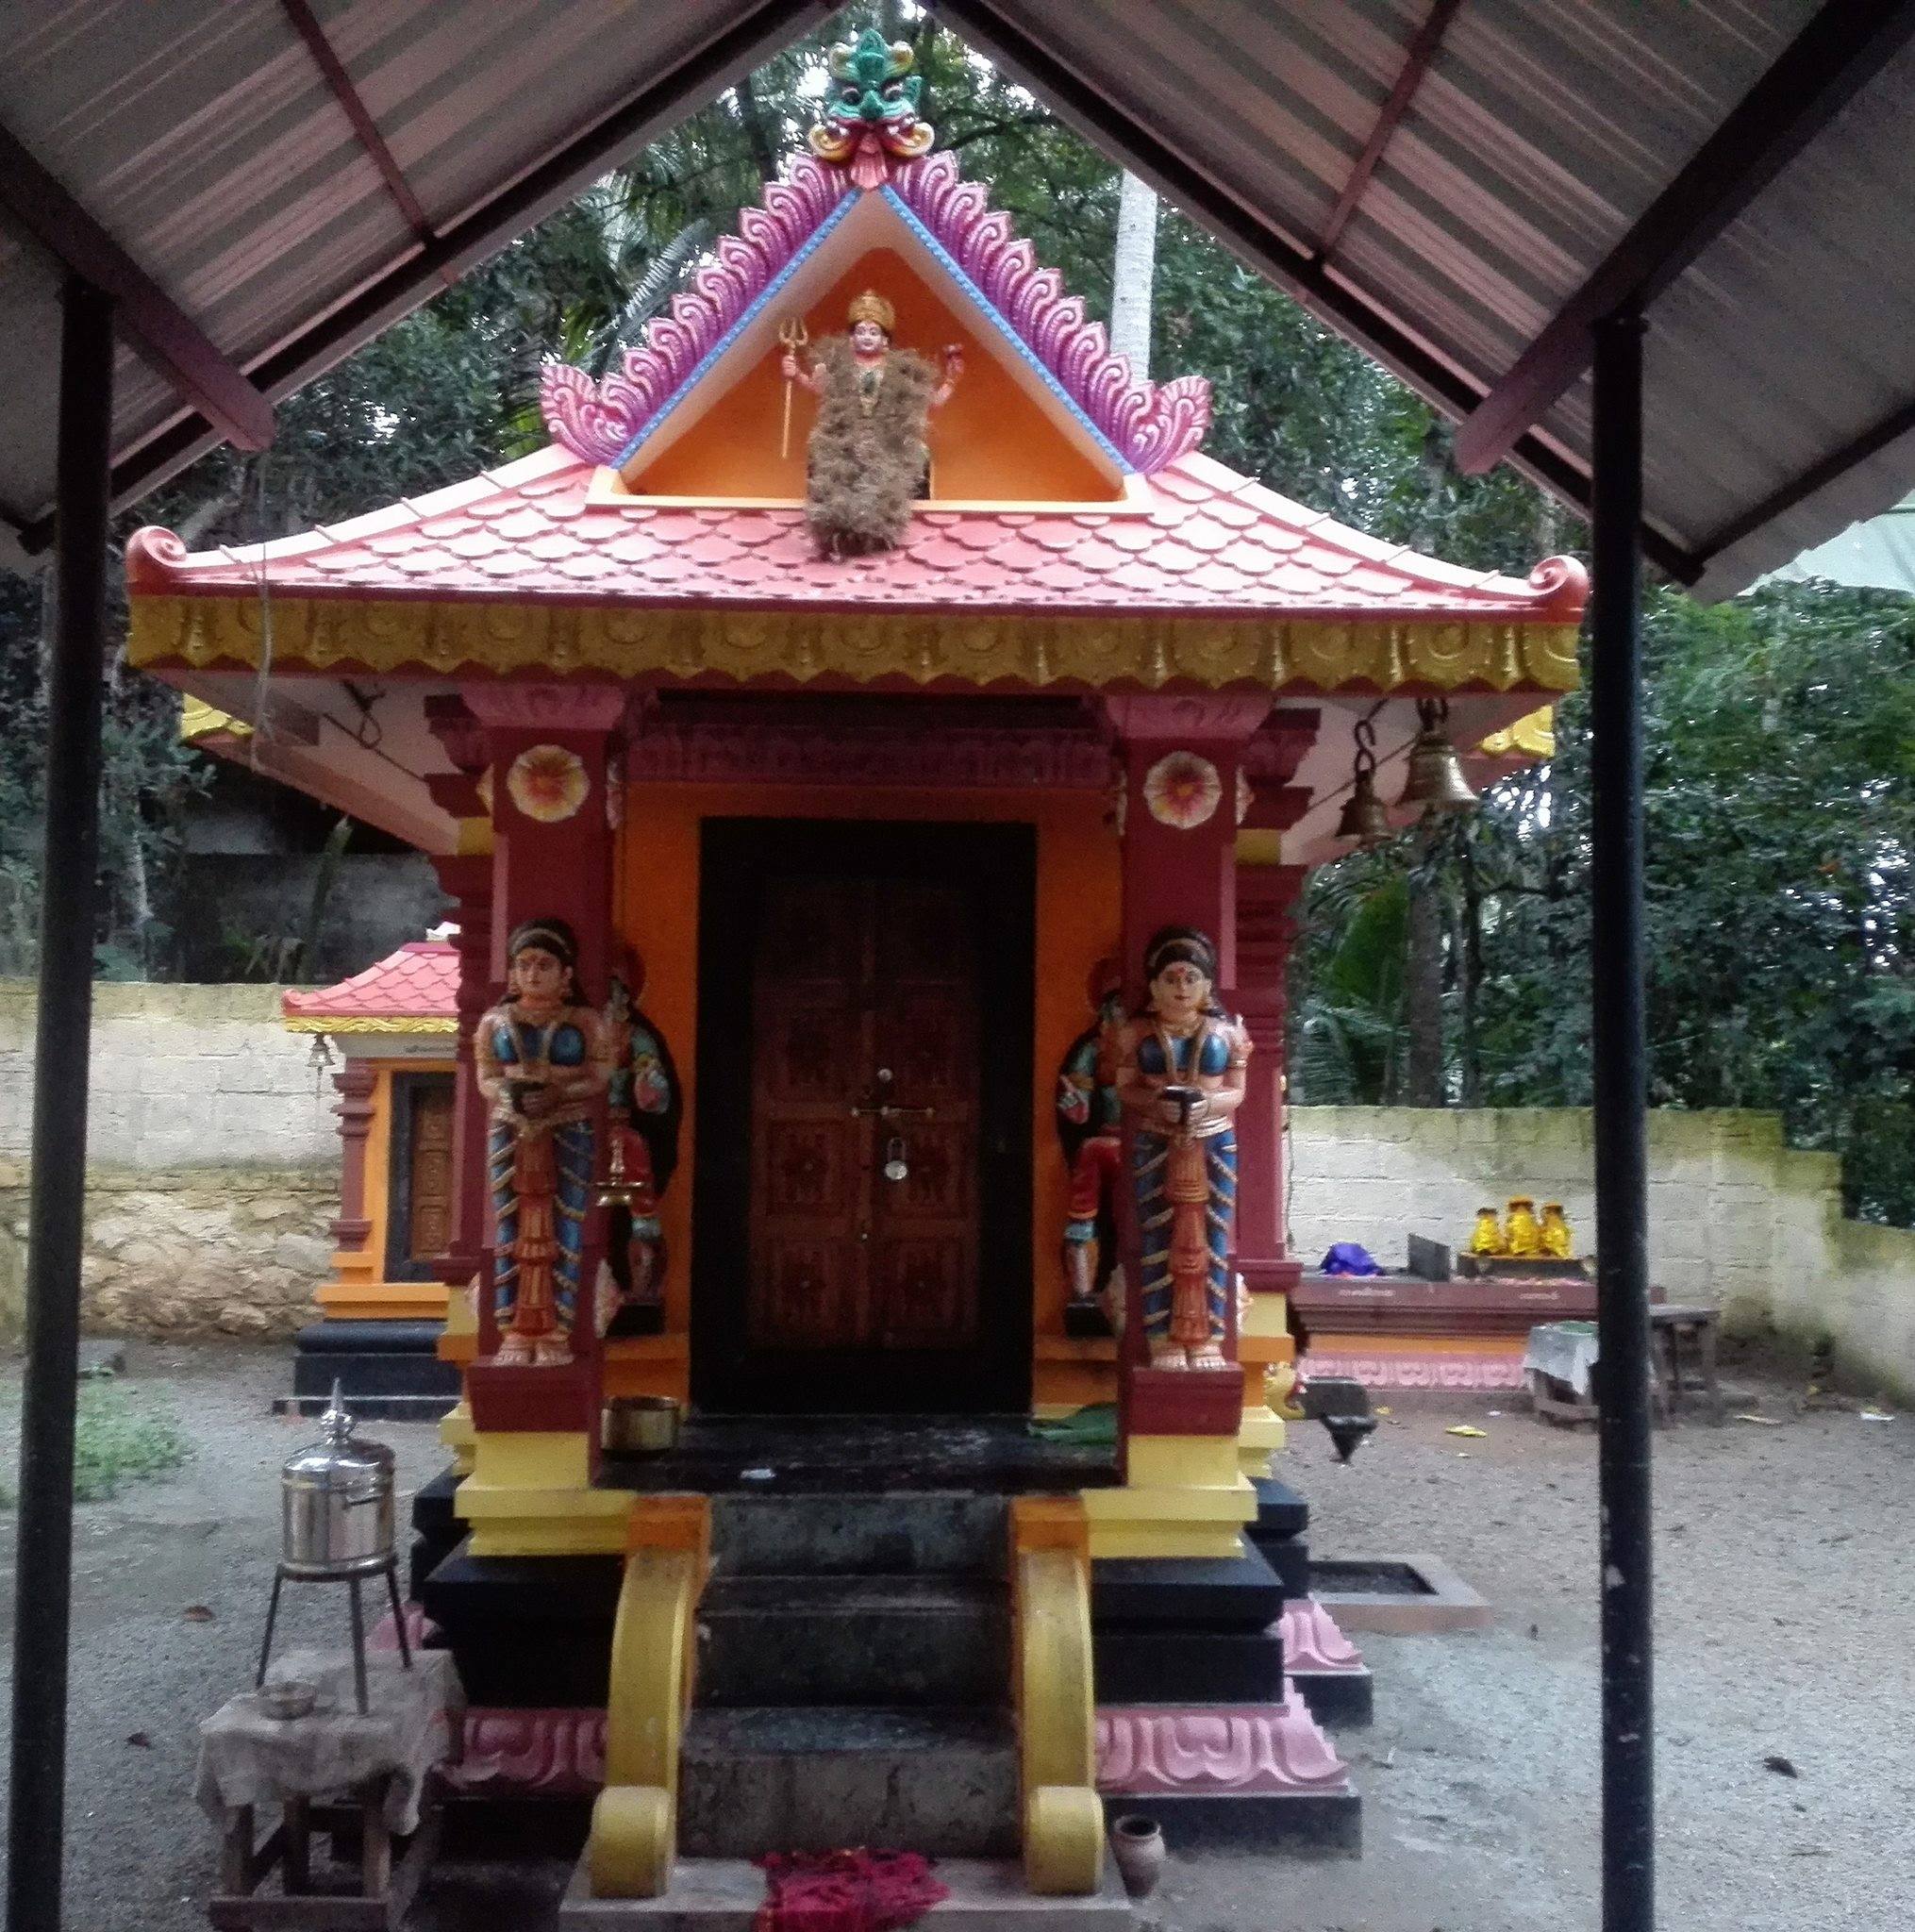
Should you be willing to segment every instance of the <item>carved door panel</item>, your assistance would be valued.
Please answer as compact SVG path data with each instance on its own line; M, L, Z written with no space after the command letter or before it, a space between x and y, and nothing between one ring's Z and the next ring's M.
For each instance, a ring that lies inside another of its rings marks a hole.
M959 886L891 878L798 876L769 880L753 966L753 1166L746 1344L757 1351L958 1350L974 1341L977 1325L978 985L972 910Z
M394 1281L431 1280L437 1260L449 1247L452 1235L454 1077L451 1074L394 1072L391 1082L388 1207L383 1241L385 1278Z

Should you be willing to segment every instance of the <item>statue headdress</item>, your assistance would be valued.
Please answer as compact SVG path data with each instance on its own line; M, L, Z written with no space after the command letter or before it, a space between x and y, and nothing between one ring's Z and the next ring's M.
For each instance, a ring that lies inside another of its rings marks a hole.
M852 300L847 309L847 325L854 326L861 322L872 322L883 329L889 337L894 332L895 311L891 304L874 291L866 290Z

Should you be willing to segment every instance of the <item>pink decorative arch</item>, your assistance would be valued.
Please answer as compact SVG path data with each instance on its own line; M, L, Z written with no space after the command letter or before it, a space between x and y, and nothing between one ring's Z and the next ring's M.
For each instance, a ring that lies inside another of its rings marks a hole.
M964 180L953 155L938 154L893 168L890 188L971 280L1065 393L1138 473L1151 475L1198 447L1210 423L1210 385L1196 375L1155 385L1133 375L1127 358L1110 350L1104 325L1087 319L1082 299L1066 293L1057 270L1038 266L1030 242L1015 237L1007 213L991 208L981 185ZM541 407L554 441L590 462L613 465L729 329L824 223L847 192L842 171L806 156L765 190L760 206L741 210L736 233L725 237L664 314L649 324L642 345L624 352L621 368L596 384L584 370L554 362L541 373Z

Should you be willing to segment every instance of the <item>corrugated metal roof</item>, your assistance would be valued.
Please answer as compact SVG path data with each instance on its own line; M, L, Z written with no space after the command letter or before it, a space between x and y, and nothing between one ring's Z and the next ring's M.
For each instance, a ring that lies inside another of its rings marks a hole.
M1463 0L1331 256L1308 270L1319 309L1367 306L1393 335L1398 366L1452 409L1466 408L1502 375L1819 10L1811 0ZM0 117L238 363L274 391L311 372L325 316L343 314L331 359L437 285L404 273L422 249L280 8L209 0L19 0L0 17ZM1906 330L1915 258L1902 213L1915 198L1915 51L1896 55L1679 276L1650 310L1647 504L1652 525L1710 591L1727 591L1902 494L1915 478L1915 441L1896 417L1915 404L1915 345ZM1234 243L1268 267L1309 254L1400 73L1428 0L942 0L952 24L1038 83L1148 176L1175 157L1236 209ZM824 9L801 0L680 0L670 6L559 0L315 0L314 9L436 230L489 239L483 211L531 172L547 208L609 159ZM56 283L42 257L0 241L0 316L14 377L0 431L0 509L20 524L42 516L51 491ZM1579 381L1540 420L1529 461L1570 494L1587 465L1589 387ZM149 449L180 412L161 378L123 356L115 450ZM562 181L552 154L624 113L624 123ZM1873 427L1881 447L1837 476L1817 472ZM1771 500L1807 481L1819 487L1779 511Z

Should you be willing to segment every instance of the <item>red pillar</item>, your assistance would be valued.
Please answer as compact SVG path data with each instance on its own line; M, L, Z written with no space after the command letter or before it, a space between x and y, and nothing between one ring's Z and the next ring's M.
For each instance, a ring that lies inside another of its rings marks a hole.
M435 858L435 869L458 929L455 942L458 964L452 1193L451 1241L437 1272L453 1291L463 1291L475 1277L485 1276L486 1141L485 1106L475 1083L473 1052L474 1028L480 1014L494 1001L498 989L491 974L492 864L489 856Z
M1285 1116L1286 974L1294 929L1292 912L1306 877L1305 867L1241 863L1237 870L1238 1006L1252 1040L1245 1100L1237 1116L1239 1169L1238 1267L1250 1292L1291 1292L1301 1274L1301 1263L1287 1257L1283 1131Z
M626 703L624 689L602 686L541 686L499 683L466 687L465 705L483 733L494 829L488 978L495 987L504 984L506 938L520 923L534 917L560 918L572 927L579 946L577 978L583 1004L598 1008L606 1001L610 956L612 833L607 803L608 770ZM601 1378L600 1347L592 1314L593 1286L604 1245L604 1216L594 1208L588 1217L570 1365L502 1368L487 1359L498 1346L491 1287L494 1223L489 1189L482 1189L480 1354L469 1377L475 1422L479 1430L584 1431L596 1443ZM595 1122L595 1161L602 1165L606 1124L602 1107Z
M1143 998L1142 954L1151 936L1165 924L1187 924L1207 933L1218 948L1220 1003L1232 1008L1237 972L1236 841L1240 778L1246 744L1272 708L1268 695L1116 696L1106 701L1117 735L1124 782L1122 934L1127 996L1134 1007ZM1125 1125L1124 1181L1120 1190L1120 1225L1129 1299L1120 1377L1125 1436L1236 1436L1242 1406L1235 1308L1226 1307L1224 1370L1152 1369L1146 1363L1141 1309L1137 1232L1128 1183L1131 1136Z
M339 1118L342 1158L340 1215L332 1223L332 1231L342 1253L362 1253L375 1230L365 1212L365 1194L367 1144L374 1114L375 1067L370 1060L349 1058L333 1082L341 1098L335 1110Z

